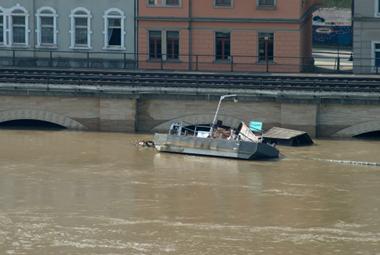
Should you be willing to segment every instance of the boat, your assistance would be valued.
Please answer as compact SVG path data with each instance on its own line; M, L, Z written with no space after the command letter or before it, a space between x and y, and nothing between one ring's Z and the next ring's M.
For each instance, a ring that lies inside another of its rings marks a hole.
M265 141L269 143L274 143L279 145L292 146L307 146L315 144L307 132L303 131L296 130L283 128L279 127L274 127L266 131L262 136L264 141Z
M222 100L227 97L237 96L235 95L227 95L221 97L213 122L205 125L201 125L186 123L172 123L167 134L156 133L153 140L155 148L160 152L165 152L186 154L229 158L249 160L258 159L273 159L279 157L279 150L272 144L265 142L260 135L255 135L243 121L236 128L223 125L222 121L216 119L220 106Z

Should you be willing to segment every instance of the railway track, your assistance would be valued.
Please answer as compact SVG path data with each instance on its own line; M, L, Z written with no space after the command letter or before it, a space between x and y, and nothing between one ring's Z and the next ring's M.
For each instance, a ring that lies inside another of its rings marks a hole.
M0 69L0 83L56 84L90 85L103 86L132 86L193 88L225 88L271 90L279 90L290 91L295 90L312 91L335 92L380 92L380 76L329 75L307 75L295 74L283 75L285 74L272 75L221 73L208 73L174 72L140 71L99 71L89 70L27 69Z

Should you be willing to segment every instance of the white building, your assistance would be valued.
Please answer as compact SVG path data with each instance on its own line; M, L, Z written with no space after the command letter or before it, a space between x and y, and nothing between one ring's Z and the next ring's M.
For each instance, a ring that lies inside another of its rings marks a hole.
M43 66L47 64L55 66L66 65L72 66L95 65L106 67L113 64L118 66L126 61L134 59L135 45L135 0L130 0L0 0L0 50L2 65L6 62L13 61Z
M380 0L356 0L354 3L354 40L353 44L354 70L355 73L380 73Z

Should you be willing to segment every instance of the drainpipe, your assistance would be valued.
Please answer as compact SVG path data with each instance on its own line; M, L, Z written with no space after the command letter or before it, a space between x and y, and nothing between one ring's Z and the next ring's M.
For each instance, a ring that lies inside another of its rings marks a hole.
M189 1L188 6L188 16L189 20L188 29L189 34L188 45L189 43L188 50L188 58L189 66L188 68L190 72L192 69L192 54L193 56L192 47L192 0L187 0Z
M352 16L351 19L352 36L352 40L351 55L349 59L351 61L353 61L354 49L354 26L355 10L355 0L352 0L351 7L352 14L350 15Z
M135 35L134 48L135 68L138 69L139 67L139 38L138 40L139 32L139 24L138 20L139 10L139 0L135 1L133 2L135 2L134 15L134 19Z
M354 33L353 34L354 30L354 26L355 10L355 0L352 0L352 4L351 8L352 12L352 18L351 22L352 30L352 37ZM353 37L352 40L353 42Z
M355 7L355 0L352 0L351 8L352 12L352 22L351 20L352 27L354 22Z
M33 0L32 3L32 12L31 16L32 16L31 22L32 20L31 28L33 28L29 30L31 30L30 37L33 40L29 40L31 41L31 47L33 50L33 57L35 57L35 52L36 38L35 34L36 28L36 15L35 17L36 11L36 4L35 0ZM28 27L27 29L29 29Z

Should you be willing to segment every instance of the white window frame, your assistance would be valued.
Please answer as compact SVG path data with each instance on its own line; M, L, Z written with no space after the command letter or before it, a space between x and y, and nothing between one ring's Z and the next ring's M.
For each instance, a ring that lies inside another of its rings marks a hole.
M104 32L103 30L104 38L104 45L103 49L112 50L125 50L125 37L126 33L125 28L125 18L124 12L119 9L115 8L111 8L106 11L104 17L103 15L104 21ZM108 37L109 19L111 18L116 19L120 19L121 21L121 44L120 46L108 45ZM115 12L119 14L117 15L111 14Z
M376 44L379 44L380 46L380 41L372 41L371 46L371 55L372 61L371 65L372 65L373 72L377 71L375 70L377 69L375 65L376 65L376 58L375 60L376 54L375 54L377 51L380 52L380 50L376 50ZM380 68L380 67L378 67L379 70Z
M2 46L6 46L7 44L7 39L6 34L7 34L6 17L6 13L4 8L0 7L0 16L2 16L3 22L3 40L4 41L0 42L0 47Z
M69 30L71 40L70 41L70 49L92 49L91 44L91 37L92 33L91 28L91 22L92 16L90 11L83 7L77 7L71 11L70 18L70 32ZM87 18L87 45L75 45L75 18ZM87 14L75 14L78 12L84 12Z
M58 14L57 16L56 10L51 7L42 7L38 9L36 13L37 27L35 31L37 36L37 43L36 47L47 47L51 48L52 47L56 48L57 46L57 36L58 32L57 27L57 20ZM52 17L53 19L53 44L43 44L42 41L42 29L41 18L43 18L44 17ZM45 13L41 13L45 11L51 12L49 14Z
M380 0L375 0L375 17L380 17L380 9L379 11L380 4Z
M29 35L30 31L29 26L29 15L27 10L23 7L18 4L16 6L12 7L9 11L9 15L7 15L8 19L8 27L9 43L8 45L12 47L28 47L29 45ZM14 43L13 40L13 17L18 17L16 16L20 16L25 18L25 43ZM23 14L17 14L19 13L14 14L15 10L16 11L19 10L23 12Z

